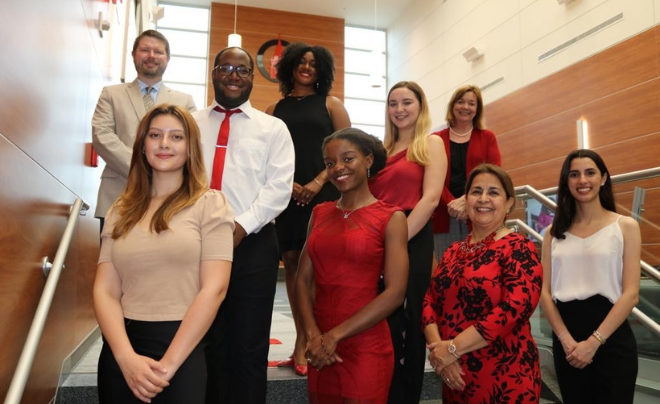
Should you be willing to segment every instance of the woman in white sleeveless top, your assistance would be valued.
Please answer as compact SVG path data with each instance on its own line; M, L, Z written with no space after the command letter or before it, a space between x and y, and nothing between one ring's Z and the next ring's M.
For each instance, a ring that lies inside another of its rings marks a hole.
M637 368L636 342L627 318L638 301L640 274L640 257L641 237L638 223L630 217L618 215L616 211L610 176L604 162L598 154L589 150L577 150L570 153L564 162L560 175L556 215L551 228L545 234L543 245L543 258L544 275L541 305L553 330L554 363L564 404L611 403L624 404L633 402Z

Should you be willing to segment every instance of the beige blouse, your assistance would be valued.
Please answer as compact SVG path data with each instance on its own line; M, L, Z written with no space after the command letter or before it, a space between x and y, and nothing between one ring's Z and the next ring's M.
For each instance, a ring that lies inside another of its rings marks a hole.
M111 236L117 217L113 207L108 212L102 234L102 246L98 263L109 262L113 264L121 279L121 303L125 318L143 321L181 321L200 289L200 261L211 260L231 261L233 257L233 243L234 215L224 195L220 191L209 190L193 205L174 215L168 223L169 229L158 233L135 227L124 236L114 240Z

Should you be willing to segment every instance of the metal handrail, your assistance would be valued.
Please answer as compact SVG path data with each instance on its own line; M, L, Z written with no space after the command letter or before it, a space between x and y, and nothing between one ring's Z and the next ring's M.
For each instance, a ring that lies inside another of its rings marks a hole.
M659 271L649 264L642 260L640 261L642 269L642 272L657 283L660 283L660 271Z
M20 403L36 353L37 347L42 335L43 329L63 267L64 260L68 252L69 247L78 218L85 211L89 209L89 205L85 203L82 199L77 198L72 206L66 226L54 259L52 268L49 274L23 349L8 391L3 404L15 404Z
M660 167L653 168L647 169L621 174L613 175L611 178L613 184L618 184L656 177L660 177ZM553 187L535 191L538 193L544 195L552 195L557 193L559 187ZM517 196L520 193L526 193L532 196L523 189L529 186L515 187ZM543 201L539 200L544 205Z
M544 195L543 191L539 191L529 185L515 187L516 194L525 193L535 199L543 205L555 212L556 208L556 203L551 199ZM660 284L660 272L644 261L640 260L642 272ZM622 176L628 176L625 178L630 178L632 174L639 173L642 171L635 172L626 174L622 174ZM644 171L658 170L658 175L660 175L660 167L658 168ZM525 227L533 231L530 227L525 224ZM525 222L520 221L521 223Z
M632 311L631 314L635 317L648 328L653 331L656 335L660 336L660 325L640 310L635 307ZM510 227L516 227L521 228L530 235L538 241L542 242L543 238L540 234L533 229L526 223L519 219L512 219L506 221L506 225ZM641 261L642 264L651 267L643 261Z

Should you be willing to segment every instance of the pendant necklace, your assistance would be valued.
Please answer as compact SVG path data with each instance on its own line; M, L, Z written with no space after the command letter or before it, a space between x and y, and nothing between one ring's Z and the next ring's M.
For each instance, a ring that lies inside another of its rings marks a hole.
M450 132L454 134L455 136L460 137L464 137L470 134L472 134L471 133L473 129L473 125L468 131L462 134L460 134L454 131L455 130L451 127L449 128Z
M300 96L291 95L289 96L298 101L300 101L311 95L316 94L314 93L311 93Z
M342 212L344 220L345 219L346 219L354 212L364 207L373 199L375 199L373 195L367 200L367 201L357 208L353 209L353 210L348 212L343 210L340 199L337 202L336 207L340 209Z

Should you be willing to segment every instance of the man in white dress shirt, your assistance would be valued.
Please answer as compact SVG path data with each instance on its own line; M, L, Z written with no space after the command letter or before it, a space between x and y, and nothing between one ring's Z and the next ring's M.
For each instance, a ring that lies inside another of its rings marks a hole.
M220 184L235 214L234 255L230 285L225 299L209 332L209 345L207 351L208 383L206 403L237 403L264 404L266 399L267 365L270 329L279 261L278 243L272 222L286 207L291 196L294 168L294 150L289 131L282 121L253 108L249 101L254 79L254 63L252 57L241 48L227 48L217 54L212 77L216 100L208 107L194 114L202 135L202 146L207 172L213 187L218 188ZM216 148L222 123L229 114L229 132L221 177L219 178Z

